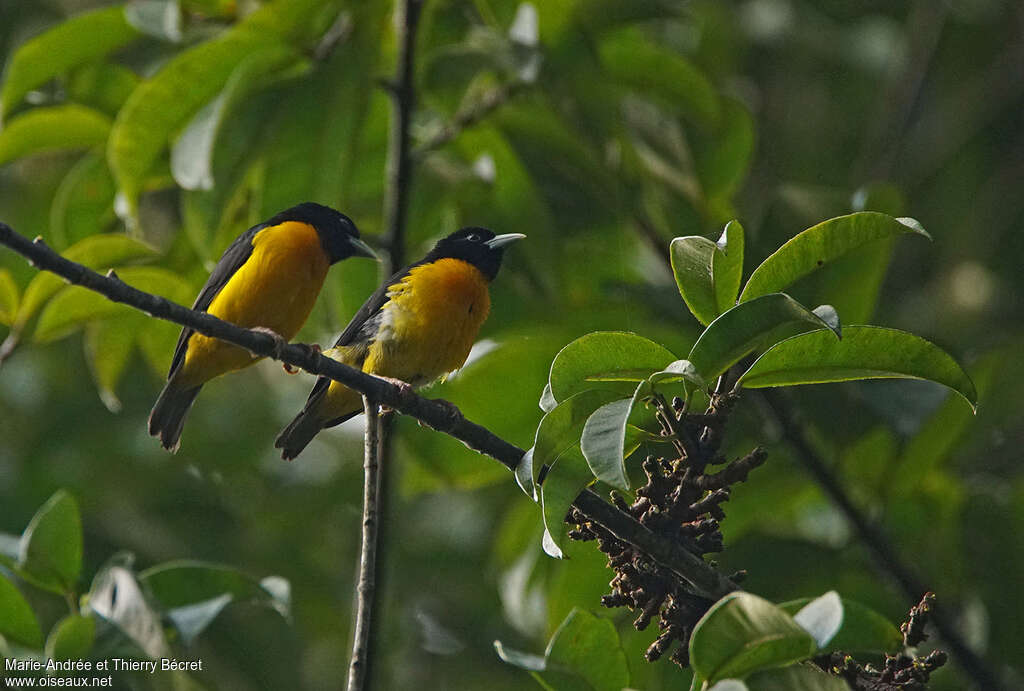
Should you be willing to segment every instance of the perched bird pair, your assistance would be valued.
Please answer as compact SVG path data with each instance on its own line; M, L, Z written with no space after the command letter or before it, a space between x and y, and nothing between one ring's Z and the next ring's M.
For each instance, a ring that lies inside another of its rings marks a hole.
M441 239L425 257L391 276L361 307L326 355L368 373L401 380L417 388L463 366L490 306L488 286L498 272L506 245L525 236L517 233L496 236L488 229L469 227ZM241 234L221 257L192 307L243 327L268 329L290 341L309 315L331 264L352 256L377 257L361 239L354 223L339 211L306 202L285 211ZM259 360L242 348L184 329L179 338L166 383L149 417L149 431L167 450L177 450L185 417L203 384L222 374L248 366ZM321 429L337 425L363 411L360 393L320 376L303 409L274 442L285 459L294 459Z

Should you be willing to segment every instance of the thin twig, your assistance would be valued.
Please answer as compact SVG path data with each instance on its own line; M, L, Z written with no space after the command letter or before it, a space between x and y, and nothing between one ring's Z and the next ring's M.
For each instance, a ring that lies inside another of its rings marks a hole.
M449 143L465 130L470 129L522 91L529 83L517 80L494 88L488 91L476 101L467 107L457 111L450 122L444 125L427 139L419 144L412 152L413 159L418 160Z
M375 622L374 609L376 585L377 543L380 518L378 502L381 478L379 457L380 445L381 417L378 405L364 394L363 399L365 419L364 452L364 493L362 523L362 541L357 589L356 610L352 652L349 668L347 691L362 691L366 686L372 658L369 654L369 643Z
M767 390L762 392L768 408L782 430L783 437L796 453L798 458L853 527L859 538L882 568L890 574L908 599L916 603L929 590L911 568L904 563L882 529L870 520L856 506L833 471L814 450L787 403L780 394ZM944 608L936 605L932 612L932 621L940 635L952 650L954 658L981 690L998 691L1004 687L987 665L964 640L956 624Z
M304 344L282 344L266 333L243 328L221 320L205 312L194 311L163 298L133 288L116 277L107 277L60 256L39 239L34 242L16 233L6 224L0 223L0 242L25 257L37 268L55 273L72 283L92 290L115 302L128 305L155 317L191 328L197 332L244 348L258 356L268 357L341 383L396 411L419 420L428 426L463 442L468 448L495 459L513 471L526 453L523 449L499 437L486 428L467 419L453 406L403 391L390 382L347 366L322 355ZM729 592L737 587L708 564L662 537L656 535L633 519L588 490L578 496L574 505L590 519L602 525L617 537L640 547L656 561L711 595Z

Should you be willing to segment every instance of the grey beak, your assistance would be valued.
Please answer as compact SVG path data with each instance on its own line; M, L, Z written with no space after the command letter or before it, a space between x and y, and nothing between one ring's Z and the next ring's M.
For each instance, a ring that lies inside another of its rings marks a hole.
M368 245L359 238L351 237L349 239L349 243L353 249L352 256L362 256L380 261L379 255Z
M504 247L513 242L517 241L526 237L526 235L521 233L511 233L499 235L484 243L486 245L491 249L499 249Z

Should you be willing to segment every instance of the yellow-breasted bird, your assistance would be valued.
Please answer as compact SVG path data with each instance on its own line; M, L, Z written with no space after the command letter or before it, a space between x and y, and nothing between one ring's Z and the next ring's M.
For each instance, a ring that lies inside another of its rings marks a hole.
M286 210L242 233L224 252L193 305L193 309L203 311L242 327L268 330L289 341L307 320L331 264L353 256L378 257L371 248L359 239L359 231L348 216L326 206L307 202ZM163 448L176 452L186 415L204 383L227 372L248 366L259 359L244 349L184 328L177 343L167 381L149 416L149 434L159 438Z
M498 235L484 228L468 227L441 239L423 259L399 271L384 283L361 307L330 350L323 354L368 373L400 380L414 387L425 385L461 367L465 362L490 307L488 287L498 272L506 245L526 236L517 233ZM325 377L319 377L303 409L278 437L274 445L282 450L282 458L294 459L321 429L339 424L363 411L362 399L359 393Z

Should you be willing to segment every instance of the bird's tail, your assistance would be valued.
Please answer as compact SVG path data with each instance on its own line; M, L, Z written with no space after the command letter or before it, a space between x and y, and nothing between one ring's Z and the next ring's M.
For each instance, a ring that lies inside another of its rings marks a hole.
M282 458L286 460L292 460L301 452L325 425L310 409L303 409L286 427L278 436L275 441L275 447L282 449Z
M169 381L161 392L149 416L148 430L150 435L159 438L162 446L173 453L177 451L180 443L180 437L186 416L201 388L201 385L190 389L181 389L176 386L173 381Z

